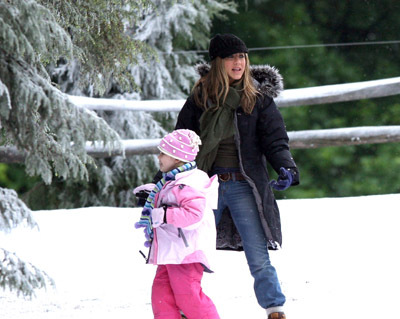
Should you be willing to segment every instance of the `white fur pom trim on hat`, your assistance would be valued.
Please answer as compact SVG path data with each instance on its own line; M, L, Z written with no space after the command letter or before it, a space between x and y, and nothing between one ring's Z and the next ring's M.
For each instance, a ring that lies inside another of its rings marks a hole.
M194 132L190 130L189 129L188 136L189 137L191 142L190 145L191 147L196 148L198 149L200 144L202 144L201 141L200 137Z

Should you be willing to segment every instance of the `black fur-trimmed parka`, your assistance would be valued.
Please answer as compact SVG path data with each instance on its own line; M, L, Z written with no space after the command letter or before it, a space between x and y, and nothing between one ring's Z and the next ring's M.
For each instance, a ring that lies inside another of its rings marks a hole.
M241 172L252 188L259 211L262 225L269 242L269 249L278 249L282 244L282 238L280 216L278 207L273 193L269 185L269 178L267 170L267 160L278 174L281 166L294 172L293 186L299 184L299 173L289 149L289 141L283 119L273 99L283 90L283 81L281 76L275 68L268 66L251 66L251 75L260 94L257 99L255 106L251 114L246 114L240 106L235 110L235 133L234 137L238 152ZM224 249L243 250L240 237L227 209L223 214L221 221L218 226L217 248ZM190 129L200 135L200 125L199 120L203 112L203 108L195 104L194 97L190 95L179 114L175 129ZM202 64L196 68L202 77L209 72L209 64Z

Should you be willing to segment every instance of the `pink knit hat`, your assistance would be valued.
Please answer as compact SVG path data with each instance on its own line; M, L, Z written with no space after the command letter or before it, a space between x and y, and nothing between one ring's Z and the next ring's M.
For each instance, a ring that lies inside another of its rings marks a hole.
M170 156L183 162L189 162L194 161L199 150L199 145L201 145L201 141L198 135L194 132L190 130L186 129L178 129L166 135L161 141L158 148L161 152Z

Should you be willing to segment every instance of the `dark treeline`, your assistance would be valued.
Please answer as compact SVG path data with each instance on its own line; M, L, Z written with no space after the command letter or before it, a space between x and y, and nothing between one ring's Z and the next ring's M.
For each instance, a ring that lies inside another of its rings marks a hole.
M399 40L400 20L400 3L394 0L378 1L303 1L291 0L285 1L250 0L240 1L239 14L230 14L228 21L215 21L213 33L231 32L242 38L250 48L342 43L351 43ZM397 173L400 169L400 149L397 143L356 146L328 147L319 149L301 150L292 150L301 171L301 186L290 189L284 193L276 194L281 198L301 198L368 195L373 194L396 193L400 191L400 178ZM284 78L285 88L297 88L381 79L400 76L400 44L380 45L352 45L249 51L251 64L269 64L277 67ZM330 104L281 109L287 126L288 131L363 126L398 125L400 121L400 105L399 96Z

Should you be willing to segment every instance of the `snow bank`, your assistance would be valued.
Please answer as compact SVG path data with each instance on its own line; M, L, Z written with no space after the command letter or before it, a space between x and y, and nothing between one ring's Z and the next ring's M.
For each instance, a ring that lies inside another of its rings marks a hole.
M284 241L282 250L271 253L272 264L277 268L283 289L287 296L286 310L288 318L326 319L342 317L367 318L400 316L400 312L395 305L400 292L400 261L397 255L400 234L398 230L400 219L398 206L400 194L376 196L293 200L282 200L278 202L281 210ZM72 210L40 211L34 212L34 216L40 227L40 232L20 227L8 235L0 234L0 247L16 252L18 256L46 271L56 282L56 288L37 292L37 299L24 300L7 291L0 293L0 319L57 319L70 318L83 319L111 317L117 319L133 318L148 319L152 318L150 299L151 285L155 270L154 266L144 264L144 260L138 251L143 248L143 233L133 227L140 214L140 208L131 208L92 207ZM219 251L215 274L204 274L203 289L214 301L222 318L240 318L265 319L266 315L258 305L253 293L253 283L247 267L244 253Z

